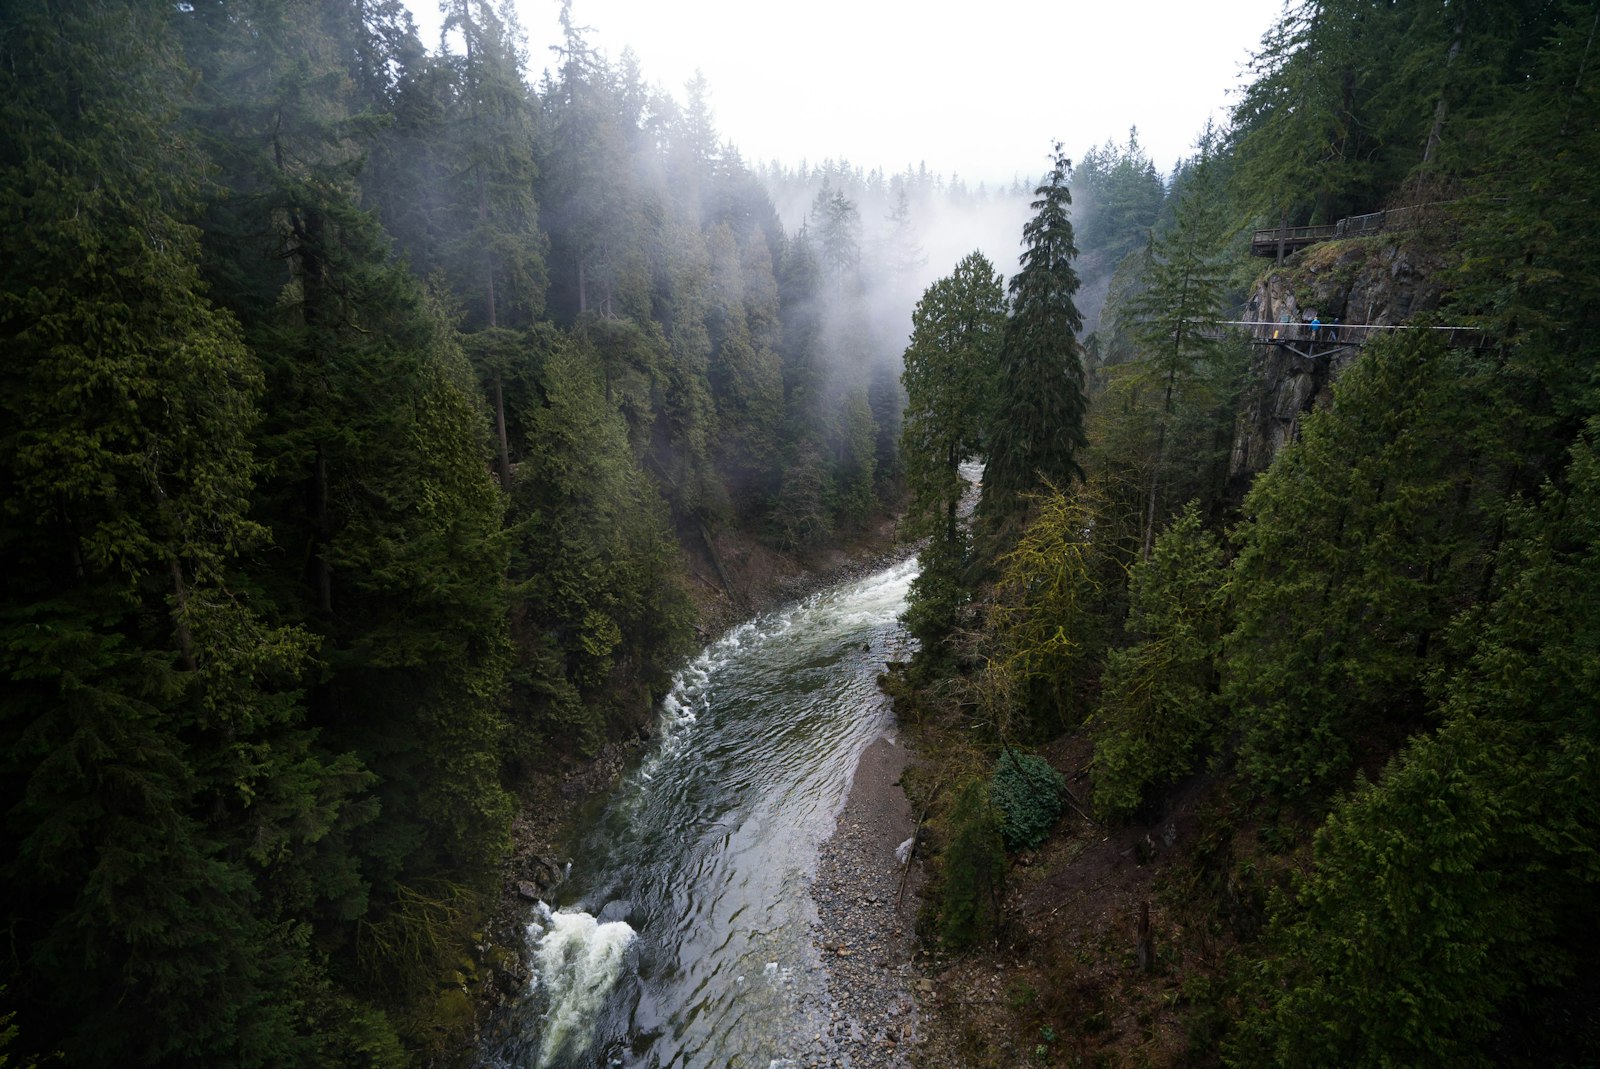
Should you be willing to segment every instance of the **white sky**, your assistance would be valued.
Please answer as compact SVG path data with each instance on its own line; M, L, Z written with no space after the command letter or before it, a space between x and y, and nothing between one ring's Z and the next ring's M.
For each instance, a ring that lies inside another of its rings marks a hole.
M680 101L697 67L707 78L717 129L752 164L777 159L788 165L830 157L892 173L924 161L936 174L959 174L970 185L1041 175L1052 143L1059 138L1072 158L1110 138L1123 143L1131 124L1160 172L1186 154L1208 117L1221 118L1250 53L1281 11L1283 0L977 0L812 0L800 5L748 0L573 0L573 21L592 29L588 41L614 61L631 44L647 82L661 85ZM559 36L557 0L516 0L537 81ZM438 43L438 0L407 0L431 49Z

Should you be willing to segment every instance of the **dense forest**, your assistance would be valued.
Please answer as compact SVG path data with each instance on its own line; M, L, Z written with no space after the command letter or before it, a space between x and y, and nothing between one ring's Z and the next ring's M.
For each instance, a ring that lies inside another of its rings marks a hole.
M449 3L444 48L428 51L398 0L13 0L0 25L0 211L11 248L1 267L0 834L6 940L0 956L0 1066L425 1064L472 1026L463 975L494 893L522 786L639 728L695 634L689 570L730 529L790 550L846 538L905 501L904 533L924 546L907 622L921 649L884 680L931 759L909 784L933 815L926 936L960 970L1014 969L996 1021L953 1009L954 1064L1577 1065L1599 1061L1596 882L1600 882L1600 262L1592 250L1600 136L1593 5L1299 0L1260 43L1244 94L1169 173L1129 133L998 190L839 163L747 165L716 131L703 81L676 99L592 47L572 15L540 81L509 3ZM1240 463L1272 359L1223 322L1279 316L1268 304L1417 329L1377 333L1355 354L1296 371L1321 385L1267 465ZM1134 931L1027 907L1104 843L1138 857ZM1330 242L1275 263L1249 256L1249 229L1321 223L1408 208L1408 228ZM996 224L1022 245L1015 271L975 250ZM985 463L976 513L962 506L972 459Z
M912 528L930 540L908 618L922 649L886 683L941 761L920 788L935 810L939 875L926 907L927 935L946 950L951 1064L1330 1066L1592 1065L1600 1058L1595 978L1600 852L1600 260L1594 248L1600 116L1594 5L1301 0L1265 36L1227 124L1201 133L1193 156L1162 178L1129 139L1059 163L1036 192L1019 271L1008 281L976 253L922 294L907 355L904 448ZM1292 408L1294 430L1254 472L1240 462L1273 376L1327 385ZM1251 229L1326 224L1389 209L1383 232L1333 238L1278 261L1249 256ZM1301 339L1297 356L1221 325L1244 318ZM986 461L974 522L961 522L962 461ZM1362 330L1357 352L1306 326L1319 321L1410 327ZM1105 302L1088 331L1076 301Z
M0 211L9 240L0 287L0 468L6 513L0 531L0 736L6 936L0 969L0 1064L396 1065L428 1060L472 1022L462 977L497 884L522 784L641 729L695 631L687 562L714 563L719 531L800 550L850 536L897 498L902 327L883 311L885 293L900 293L902 318L926 279L902 180L892 226L807 169L814 190L786 229L762 180L716 132L701 81L679 99L643 83L636 58L599 55L563 8L565 35L537 86L511 5L465 0L447 6L445 47L430 53L397 0L96 0L10 3L0 24ZM944 180L924 174L918 204L949 199Z

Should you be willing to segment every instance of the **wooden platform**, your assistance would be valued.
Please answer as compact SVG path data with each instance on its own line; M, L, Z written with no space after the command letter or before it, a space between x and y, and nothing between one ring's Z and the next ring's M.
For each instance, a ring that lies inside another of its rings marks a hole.
M1325 225L1262 229L1253 232L1250 250L1252 255L1277 257L1280 251L1285 255L1324 241L1364 236L1390 230L1404 229L1416 225L1419 211L1426 205L1418 205L1361 215L1346 217L1333 224Z
M1283 345L1306 357L1328 355L1337 348L1360 347L1373 338L1384 334L1407 331L1424 331L1443 335L1447 346L1454 348L1484 348L1488 342L1477 328L1464 326L1429 326L1407 325L1324 323L1315 328L1308 323L1295 322L1287 323L1264 321L1222 321L1213 325L1219 328L1234 328L1249 331L1253 345Z

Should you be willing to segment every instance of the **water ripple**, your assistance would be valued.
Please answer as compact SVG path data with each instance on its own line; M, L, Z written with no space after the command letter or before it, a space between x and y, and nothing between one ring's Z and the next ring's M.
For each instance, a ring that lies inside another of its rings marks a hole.
M808 892L818 849L843 801L858 754L888 724L889 709L873 683L886 658L903 656L908 641L896 622L917 567L907 560L859 581L840 585L729 630L683 667L660 707L658 741L580 842L570 886L577 901L529 929L538 979L517 1011L517 1035L484 1055L479 1064L512 1067L754 1067L791 1065L791 1055L827 1015L827 997L810 932L817 912ZM602 904L623 902L628 921L598 922Z

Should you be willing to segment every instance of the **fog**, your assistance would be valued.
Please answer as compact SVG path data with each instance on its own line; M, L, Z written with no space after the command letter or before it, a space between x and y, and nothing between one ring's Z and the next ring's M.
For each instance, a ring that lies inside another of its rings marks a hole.
M818 0L801 8L755 5L735 0L695 0L671 5L642 0L573 0L573 20L592 29L591 41L614 56L630 45L639 52L646 81L676 88L703 72L724 130L751 160L816 161L831 156L892 172L926 163L929 171L996 185L1044 169L1043 154L1057 138L1071 149L1120 136L1133 124L1143 129L1151 155L1164 170L1186 152L1195 132L1224 105L1254 45L1280 13L1281 0L1217 0L1206 5L1159 0L1136 4L1041 3L1036 0L1003 0L972 9ZM551 61L547 47L560 39L555 0L516 0L535 72ZM437 0L409 0L427 43L437 44L440 20Z

